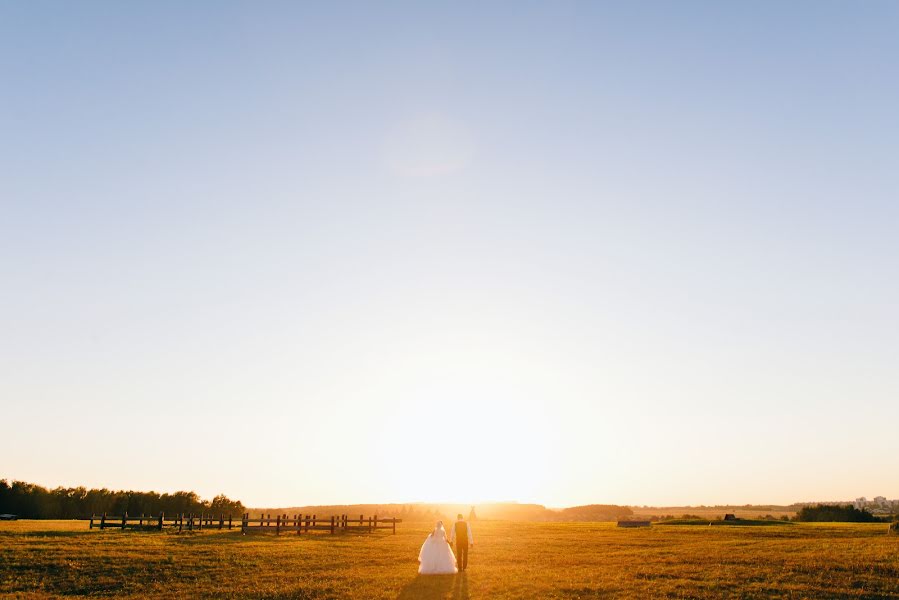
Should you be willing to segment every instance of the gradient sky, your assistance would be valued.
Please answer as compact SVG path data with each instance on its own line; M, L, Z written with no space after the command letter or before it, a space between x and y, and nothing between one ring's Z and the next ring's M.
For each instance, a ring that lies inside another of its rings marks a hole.
M899 194L899 2L430 3L4 2L0 7L0 476L42 483L225 493L252 505L370 502L521 500L557 506L595 502L646 504L783 502L899 494Z

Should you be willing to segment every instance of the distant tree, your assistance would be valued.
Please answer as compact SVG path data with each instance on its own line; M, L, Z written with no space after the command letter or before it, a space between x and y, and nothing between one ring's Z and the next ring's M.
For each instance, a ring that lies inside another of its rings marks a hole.
M223 494L215 496L209 506L209 511L213 514L219 514L232 515L243 514L244 508L239 501L233 501Z
M866 510L862 509L857 509L851 505L820 505L802 507L797 514L795 520L802 522L883 522L883 519L875 516Z

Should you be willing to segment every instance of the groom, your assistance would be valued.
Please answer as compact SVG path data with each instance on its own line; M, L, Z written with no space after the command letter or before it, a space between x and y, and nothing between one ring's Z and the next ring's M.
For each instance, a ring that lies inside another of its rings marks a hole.
M465 571L467 567L469 547L474 545L470 524L465 521L462 514L458 514L456 523L454 524L451 535L450 544L454 543L456 548L457 566L459 571Z

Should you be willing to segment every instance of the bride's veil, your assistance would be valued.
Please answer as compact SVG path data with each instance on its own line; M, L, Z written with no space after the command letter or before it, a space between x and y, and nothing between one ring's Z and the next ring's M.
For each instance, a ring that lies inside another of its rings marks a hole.
M424 559L425 551L429 545L433 547L436 542L438 545L440 540L445 540L446 533L442 521L437 521L434 529L425 541L421 548L419 555L419 559L420 563Z

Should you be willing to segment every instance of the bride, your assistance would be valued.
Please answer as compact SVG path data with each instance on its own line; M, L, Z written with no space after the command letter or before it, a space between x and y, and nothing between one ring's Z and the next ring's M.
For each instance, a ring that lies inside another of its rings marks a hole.
M457 572L455 556L448 542L445 529L442 521L437 521L435 528L429 535L423 544L419 556L419 574L453 574Z

